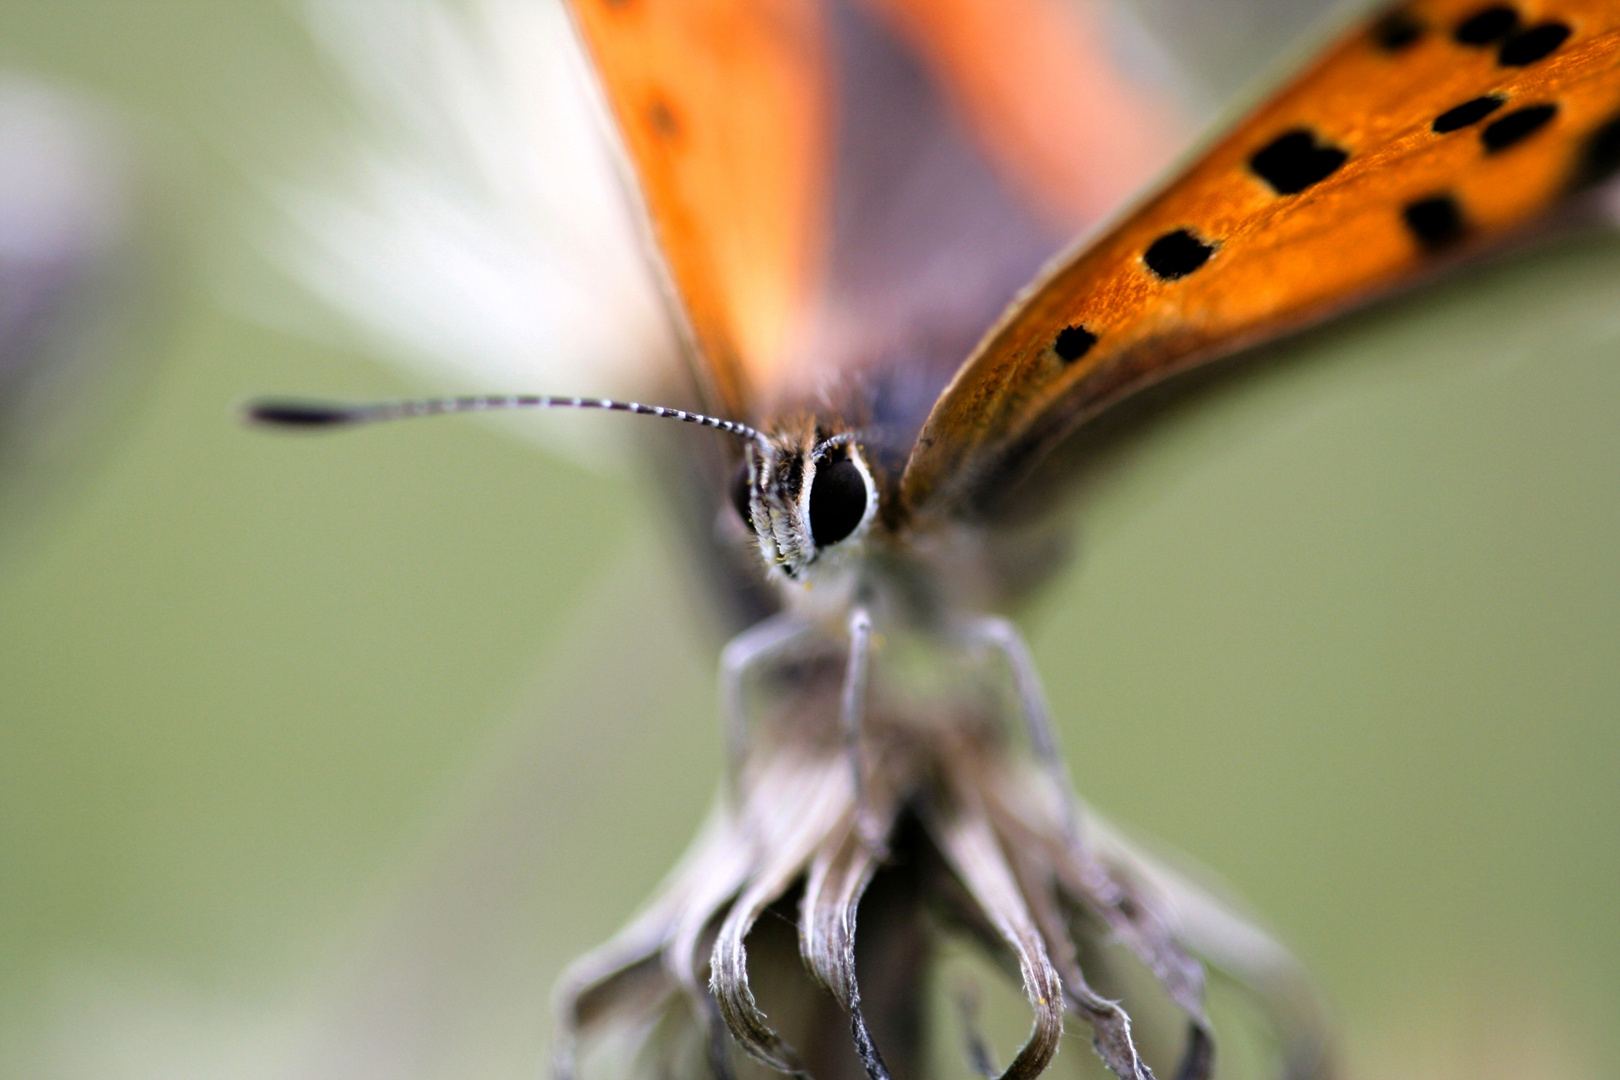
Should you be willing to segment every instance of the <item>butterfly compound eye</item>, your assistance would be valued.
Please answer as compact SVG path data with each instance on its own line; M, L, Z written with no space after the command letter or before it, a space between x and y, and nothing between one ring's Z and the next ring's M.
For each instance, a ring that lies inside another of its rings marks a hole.
M811 489L809 504L809 519L812 538L818 548L824 548L847 538L865 517L868 495L866 482L858 466L845 455L829 456L817 466Z
M751 490L749 480L748 461L740 462L731 479L729 486L729 494L732 505L745 525L752 529L753 525L751 514Z

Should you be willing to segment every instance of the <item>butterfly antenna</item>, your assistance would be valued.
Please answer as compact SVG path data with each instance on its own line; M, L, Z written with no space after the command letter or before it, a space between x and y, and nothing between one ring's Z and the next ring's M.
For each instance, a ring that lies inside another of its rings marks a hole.
M848 431L833 436L814 446L812 450L812 457L819 459L823 455L829 450L837 446L861 442L868 433L860 431Z
M763 444L766 440L762 432L746 424L673 408L602 398L537 395L481 395L382 403L352 404L312 401L269 399L250 403L245 411L249 421L270 426L294 428L327 428L427 416L533 408L599 409L662 417L712 428Z

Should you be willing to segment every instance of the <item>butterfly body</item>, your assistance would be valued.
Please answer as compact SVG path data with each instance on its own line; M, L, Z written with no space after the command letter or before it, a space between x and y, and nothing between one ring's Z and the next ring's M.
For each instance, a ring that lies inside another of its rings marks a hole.
M1315 62L1103 231L1062 250L1099 208L1072 147L1086 145L1094 177L1142 165L1141 130L1153 113L1125 87L1075 73L1102 67L1071 4L1026 0L568 0L617 128L704 414L590 398L584 406L674 416L733 437L698 509L711 552L747 554L731 571L770 586L776 609L722 650L720 690L733 750L732 781L708 832L645 915L570 973L559 995L564 1064L617 1003L644 1032L667 1026L707 1053L697 1065L675 1045L649 1059L649 1075L729 1076L732 1044L779 1072L874 1080L929 1074L918 1036L927 944L878 965L905 1000L868 1023L856 977L855 919L873 882L890 882L904 899L885 911L892 942L926 940L934 903L1020 974L1035 1028L1003 1077L1033 1080L1056 1054L1065 1013L1085 1018L1104 1063L1124 1080L1151 1080L1120 1003L1091 989L1081 959L1109 974L1108 942L1133 953L1176 1007L1185 1033L1179 1077L1204 1080L1213 1054L1198 953L1213 957L1268 1004L1289 1076L1322 1078L1330 1067L1309 987L1285 952L1230 912L1191 884L1081 820L1027 646L999 612L1057 566L1067 525L1048 505L1029 522L1026 479L1078 426L1148 385L1412 283L1531 226L1567 194L1620 167L1620 0L1414 0L1352 27ZM772 1025L750 987L748 943L763 914L797 896L798 951L814 985L779 1015L812 1041L805 1057ZM854 1040L832 1049L815 1017L830 1003ZM281 422L328 423L329 414L292 409Z
M1000 96L1001 132L958 122L986 105L969 27L988 43L992 5L871 0L790 6L803 33L783 59L819 72L781 100L779 140L822 169L823 185L778 187L797 199L762 255L802 313L784 351L754 352L723 273L693 275L696 235L683 221L718 210L712 193L692 194L648 113L648 70L623 71L610 58L626 42L651 39L680 8L654 0L624 6L574 0L662 239L672 292L687 305L696 368L715 406L738 411L769 434L744 450L732 501L780 598L780 610L724 651L721 683L740 777L777 750L753 750L743 684L760 678L793 688L792 729L818 745L840 737L852 771L850 822L867 867L849 881L841 916L852 930L856 901L888 848L897 805L933 805L933 775L964 805L1001 800L940 749L961 735L969 757L1002 761L1001 743L972 734L1024 722L1058 812L1030 833L992 829L1017 864L1043 829L1066 837L1050 871L1062 880L1066 858L1086 864L1037 678L1018 632L993 613L1055 563L1021 546L1020 525L999 509L1038 463L1083 421L1150 384L1410 283L1526 227L1568 192L1620 160L1620 3L1586 0L1506 7L1469 0L1417 0L1353 28L1300 75L1102 234L1057 256L1020 292L1016 285L1059 247L996 148L1005 131L1057 132L1055 96L1023 111ZM1206 1076L1211 1064L1197 966L1147 925L1170 926L1174 916L1102 871L1094 912L1153 969L1192 1022L1181 1075ZM740 950L722 930L709 980L728 1028L758 1060L791 1073L798 1060L752 1001ZM861 1065L869 1079L888 1077L865 1027L853 975L853 944L834 962L815 948L821 874L845 855L810 858L801 930L805 961L852 1016ZM1069 963L1056 996L1091 1019L1104 1060L1122 1077L1144 1077L1129 1038L1110 1035L1108 1013ZM1054 957L1073 954L1035 876L997 929L1011 943L1021 916ZM1037 1076L1056 1046L1043 1044L1054 987L1043 986L1023 967L1037 1030L1006 1076ZM983 904L1001 887L958 850L953 867ZM1287 1052L1297 1076L1325 1069L1317 1032ZM1003 57L1031 86L1045 78L1051 54ZM697 119L726 128L729 104L715 99ZM829 221L831 242L803 244L805 225ZM809 655L833 658L825 681L804 674ZM957 365L987 311L1006 309ZM1017 694L1011 713L995 697L1008 672ZM1041 3L1002 10L1035 26ZM804 245L793 274L779 272L794 242ZM922 743L887 737L897 730L931 732ZM741 220L759 223L749 202L734 200ZM1048 549L1062 527L1033 530Z

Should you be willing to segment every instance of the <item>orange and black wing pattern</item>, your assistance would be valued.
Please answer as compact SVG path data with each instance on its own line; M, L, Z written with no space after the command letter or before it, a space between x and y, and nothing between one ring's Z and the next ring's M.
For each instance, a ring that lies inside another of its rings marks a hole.
M851 367L922 358L929 403L994 315L1065 240L1112 208L1164 163L1174 142L1167 113L1112 65L1098 19L1082 4L1040 0L568 0L616 120L710 408L757 423Z
M570 8L598 74L637 175L655 237L685 319L711 409L752 420L759 386L770 382L798 334L816 284L823 235L830 131L825 21L816 0L570 0Z
M1032 462L1075 425L1121 398L1171 373L1287 331L1424 275L1438 265L1524 227L1567 193L1599 178L1620 163L1620 3L1609 0L1551 0L1483 5L1477 0L1416 0L1352 29L1320 59L1098 240L1056 262L1008 311L957 373L927 419L906 467L901 494L908 512L923 519L973 501Z

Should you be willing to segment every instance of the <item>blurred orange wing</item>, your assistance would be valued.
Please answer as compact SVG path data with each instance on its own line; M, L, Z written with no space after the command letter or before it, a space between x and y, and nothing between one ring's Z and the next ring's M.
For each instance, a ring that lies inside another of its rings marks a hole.
M1093 6L1068 0L866 0L866 5L894 25L951 90L957 106L1001 169L1018 181L1034 204L1056 225L1089 224L1118 205L1167 163L1176 143L1175 120L1139 87L1130 83L1108 55L1106 30Z
M824 220L830 137L829 76L823 20L814 0L569 0L575 21L591 55L639 178L653 230L684 313L712 407L736 418L751 418L760 387L770 384L797 334L815 286Z
M1620 1L1549 0L1512 6L1469 0L1418 0L1353 29L1314 64L1100 239L1061 259L1018 300L965 363L935 405L913 449L901 486L906 509L925 517L978 499L1018 474L1084 418L1165 375L1288 330L1399 284L1526 224L1565 194L1620 165Z

